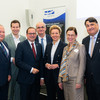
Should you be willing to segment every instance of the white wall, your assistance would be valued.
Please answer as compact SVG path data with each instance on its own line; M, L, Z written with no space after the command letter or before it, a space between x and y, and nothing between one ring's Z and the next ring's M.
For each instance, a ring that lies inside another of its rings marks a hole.
M21 24L21 32L20 33L24 35L25 35L25 34L27 27L26 22L25 9L29 9L29 0L2 0L2 2L0 2L0 24L2 24L5 28L6 34L9 34L11 32L10 27L10 22L15 19L19 20Z
M77 39L80 43L84 37L88 35L86 31L86 29L84 25L84 23L85 19L81 20L77 19L76 16L76 4L77 0L30 0L30 6L33 11L34 18L33 23L34 27L38 21L42 21L43 20L43 16L42 9L61 6L66 6L66 16L67 14L66 19L66 29L71 26L75 26L76 27L78 32L78 37ZM100 23L100 18L98 19L97 19Z
M75 26L77 28L78 32L78 37L77 39L80 43L82 39L87 35L88 35L86 31L86 29L84 25L84 20L86 19L81 20L77 19L76 16L76 5L77 0L2 0L2 2L0 4L0 24L1 24L5 27L6 33L7 34L9 34L11 32L10 27L10 22L15 19L18 19L21 23L21 31L20 33L24 35L25 35L26 31L26 30L28 26L26 23L26 19L25 10L27 9L31 9L33 12L33 25L31 25L35 27L36 23L43 20L43 14L42 9L61 6L66 6L66 29L71 26ZM100 23L100 18L98 18L97 19Z

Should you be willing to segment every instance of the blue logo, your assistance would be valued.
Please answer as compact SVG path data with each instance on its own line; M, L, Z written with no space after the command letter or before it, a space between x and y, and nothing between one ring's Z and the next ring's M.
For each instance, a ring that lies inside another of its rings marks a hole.
M53 15L55 12L52 10L47 10L49 11L45 11L44 14L45 15Z

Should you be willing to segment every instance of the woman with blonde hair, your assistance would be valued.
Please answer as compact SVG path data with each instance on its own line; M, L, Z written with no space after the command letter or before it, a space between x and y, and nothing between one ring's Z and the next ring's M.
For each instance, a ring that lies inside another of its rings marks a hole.
M52 25L49 30L49 32L53 41L53 42L47 45L46 48L44 59L45 63L45 81L47 92L47 100L56 100L56 95L58 99L59 100L64 100L64 98L63 91L59 88L58 83L58 77L60 66L62 56L63 50L63 48L68 44L63 43L60 38L61 33L62 31L60 27L56 25Z

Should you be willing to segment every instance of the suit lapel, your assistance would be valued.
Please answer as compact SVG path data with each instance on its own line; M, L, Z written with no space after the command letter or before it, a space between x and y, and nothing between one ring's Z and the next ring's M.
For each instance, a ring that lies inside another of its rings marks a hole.
M38 45L35 41L36 50L37 54L36 52L36 60L38 57L38 55L40 51L38 48Z
M55 52L53 61L56 59L57 55L60 56L58 54L61 48L62 44L62 42L60 41L57 48Z
M10 54L9 48L8 47L4 41L2 41L4 45L5 45L8 50L9 54L8 57L7 57L1 47L0 45L0 50L4 56L8 59Z
M89 48L90 36L88 36L85 46L86 48L87 55L90 59L89 51Z
M28 41L29 40L26 40L26 44L28 49L27 53L28 51L33 57L35 59L32 49Z
M10 34L10 38L12 47L16 48L16 47L12 34Z
M99 48L100 44L100 31L97 38L97 39L95 43L94 50L93 49L93 54L92 58L93 58L97 55L95 54L99 54L97 53L100 47Z

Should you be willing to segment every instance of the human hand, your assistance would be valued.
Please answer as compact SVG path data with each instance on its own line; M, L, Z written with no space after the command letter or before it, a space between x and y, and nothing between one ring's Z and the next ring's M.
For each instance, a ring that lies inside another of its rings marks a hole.
M40 79L40 85L42 86L44 83L44 79Z
M59 88L62 90L63 89L63 85L60 81L60 83L58 83Z
M8 75L8 83L11 79L11 75Z
M58 64L51 64L51 69L55 69L60 67L59 66Z
M36 74L40 71L38 69L34 68L33 69L32 73L35 74Z
M77 89L81 88L81 84L76 84L76 89Z
M50 70L51 68L51 64L47 63L46 62L45 67Z

